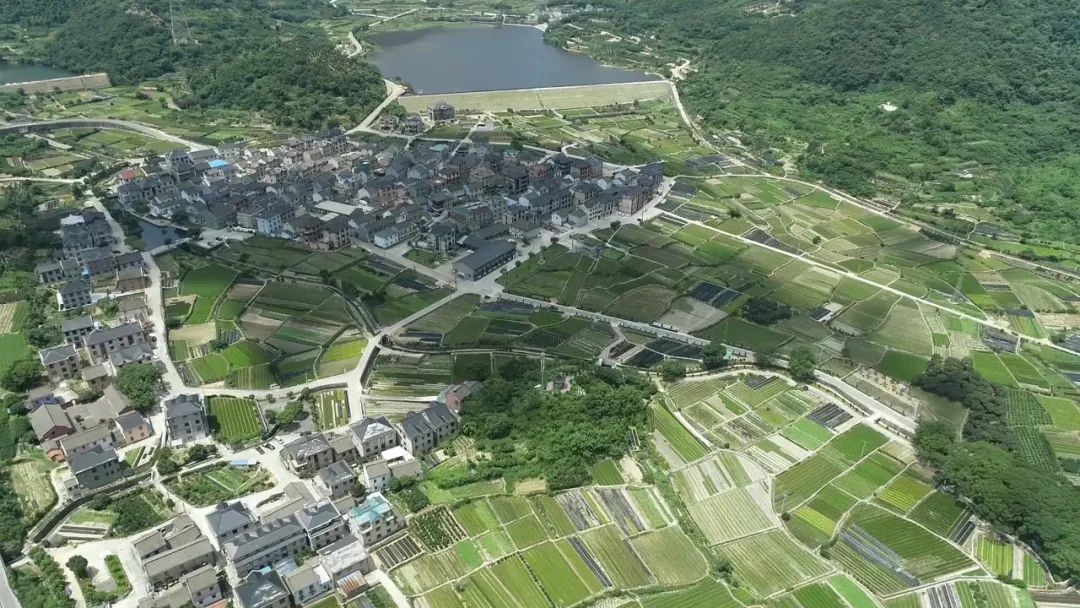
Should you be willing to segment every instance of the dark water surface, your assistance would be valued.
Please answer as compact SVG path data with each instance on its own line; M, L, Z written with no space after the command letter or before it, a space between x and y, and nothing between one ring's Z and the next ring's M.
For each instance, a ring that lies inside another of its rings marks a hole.
M379 49L369 57L387 78L400 78L413 85L420 94L518 89L658 80L655 76L636 71L606 66L582 54L571 53L546 44L541 31L532 27L512 26L497 27L479 25L393 32L373 35L370 39Z
M73 76L76 75L63 69L46 66L24 64L16 64L0 61L0 84L23 82L41 80Z

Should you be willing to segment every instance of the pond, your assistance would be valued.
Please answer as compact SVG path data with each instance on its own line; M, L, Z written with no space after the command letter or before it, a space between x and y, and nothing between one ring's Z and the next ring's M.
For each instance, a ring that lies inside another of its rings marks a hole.
M411 84L418 94L449 93L633 82L659 79L642 72L607 66L587 56L568 52L545 43L541 31L532 27L478 25L380 33L369 38L378 48L368 59L382 70L384 77L401 79Z
M0 61L0 84L23 82L67 77L75 75L74 73L58 68L47 66L27 64L17 64Z
M145 220L140 220L141 236L147 250L171 244L177 240L185 236L183 229L179 229L171 225L160 226Z

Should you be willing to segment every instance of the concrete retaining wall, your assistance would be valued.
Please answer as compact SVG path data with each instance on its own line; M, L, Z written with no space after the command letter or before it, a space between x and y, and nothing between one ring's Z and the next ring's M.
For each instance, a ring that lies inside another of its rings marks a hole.
M0 92L16 92L21 90L27 94L42 93L50 93L58 90L64 92L100 89L110 87L111 83L106 73L97 73L88 75L15 83L0 84Z

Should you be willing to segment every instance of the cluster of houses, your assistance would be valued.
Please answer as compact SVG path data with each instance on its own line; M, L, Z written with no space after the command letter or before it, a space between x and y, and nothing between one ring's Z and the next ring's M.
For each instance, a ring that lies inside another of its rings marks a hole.
M538 237L541 227L581 226L611 214L633 215L647 203L662 183L662 164L611 172L599 158L582 158L473 143L454 146L439 142L354 142L337 129L301 139L290 139L270 148L223 147L216 150L176 151L121 174L116 192L120 203L141 213L213 229L231 228L296 241L314 249L330 250L367 242L384 249L403 243L444 255L469 251L480 254L461 267L465 278L475 278L514 257L514 242ZM430 110L433 122L453 121L454 107L439 103Z
M116 449L149 438L154 432L149 420L133 408L129 400L112 385L106 385L99 398L86 402L80 402L65 395L64 391L42 388L31 392L28 398L29 422L47 456L54 461L67 461L72 475L66 482L70 492L97 490L120 480L124 477Z
M95 210L84 210L61 219L60 230L62 249L57 251L53 258L39 263L34 270L40 284L56 286L58 308L62 311L70 311L82 309L94 303L93 293L105 287L111 292L125 293L145 289L150 283L141 252L114 253L113 246L117 245L116 237L104 214Z
M370 587L369 576L378 566L370 550L405 529L405 519L383 493L393 478L420 476L420 459L458 431L458 412L463 398L482 389L477 381L453 386L427 407L392 423L387 417L367 418L348 427L346 434L308 434L282 447L283 462L306 482L294 482L282 487L281 492L256 505L238 501L218 504L205 515L207 526L198 526L185 514L136 540L134 545L154 594L140 602L140 608L205 608L224 600L225 581L231 586L233 605L244 608L283 608L303 606L334 594L343 605ZM204 440L210 434L204 398L193 394L169 398L163 403L169 444L181 445Z

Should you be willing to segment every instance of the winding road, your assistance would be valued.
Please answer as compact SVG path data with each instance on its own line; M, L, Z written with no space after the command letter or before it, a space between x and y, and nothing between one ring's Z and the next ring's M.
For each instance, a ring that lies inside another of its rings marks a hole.
M139 122L102 118L87 119L77 118L65 118L50 120L34 120L22 122L8 122L0 124L0 134L20 133L25 131L48 130L66 128L98 128L130 131L165 141L171 142L197 150L208 149L209 146L173 135L162 130Z

